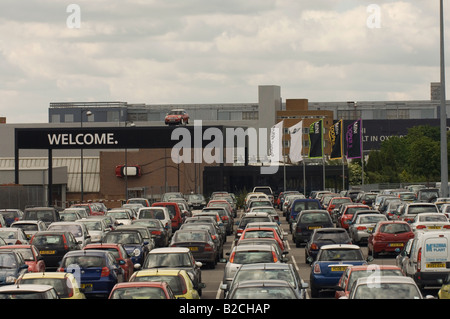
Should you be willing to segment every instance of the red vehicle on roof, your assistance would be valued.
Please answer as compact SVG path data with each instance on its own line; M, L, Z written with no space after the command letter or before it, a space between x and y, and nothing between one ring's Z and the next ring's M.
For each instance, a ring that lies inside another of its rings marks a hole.
M166 115L165 120L165 124L168 125L177 125L177 124L181 125L185 125L189 123L189 114L183 109L173 109Z
M348 297L350 292L351 287L356 280L360 278L372 276L405 276L400 267L392 265L382 265L374 264L372 265L368 265L350 266L346 268L340 279L338 284L338 288L335 293L335 298Z
M15 250L21 253L28 268L28 272L45 272L45 263L37 248L33 245L8 245L6 246L1 246L0 249Z
M91 249L100 250L106 250L111 252L115 257L120 266L124 272L124 281L128 281L134 271L134 265L122 244L108 243L100 243L96 244L88 244L82 249L87 250Z
M414 233L410 226L407 222L403 221L385 221L377 223L377 224L368 239L368 253L372 255L375 259L381 253L399 253L403 248L410 238L414 238Z
M353 217L353 215L356 211L361 210L368 210L371 208L367 205L361 204L352 204L348 205L345 205L341 214L338 220L338 226L348 230L349 226L348 223Z

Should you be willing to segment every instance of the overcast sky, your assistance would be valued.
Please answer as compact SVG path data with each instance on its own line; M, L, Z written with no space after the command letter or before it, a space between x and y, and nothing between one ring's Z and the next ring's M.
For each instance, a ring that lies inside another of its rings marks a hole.
M280 85L283 99L305 98L312 102L402 100L430 100L430 82L439 82L439 0L390 1L386 0L93 0L26 0L0 0L0 116L7 116L7 123L48 123L48 107L51 102L86 101L124 101L129 103L168 104L241 103L258 102L258 85ZM446 9L446 43L450 44L450 2Z

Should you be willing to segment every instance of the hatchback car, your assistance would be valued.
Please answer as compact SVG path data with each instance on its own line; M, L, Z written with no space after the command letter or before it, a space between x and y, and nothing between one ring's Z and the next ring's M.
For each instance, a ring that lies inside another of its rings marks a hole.
M76 222L63 221L65 222L57 222L50 224L47 230L50 231L68 231L72 233L82 249L86 245L91 243L91 237L87 228L85 224L81 223L74 221Z
M450 223L447 217L442 213L419 213L410 224L413 231L433 231L450 230Z
M30 244L34 245L39 251L45 262L47 270L51 269L55 269L59 267L61 261L66 253L75 250L80 250L80 247L72 233L68 231L45 231L36 233L31 239Z
M148 242L144 241L144 240L141 234L138 230L133 230L129 229L123 230L117 230L117 229L107 233L104 239L103 243L111 243L122 244L128 253L131 257L133 264L142 264L146 257L149 251L148 246Z
M328 245L325 245L321 247L315 261L311 261L310 283L311 295L314 298L319 297L320 290L334 289L346 268L350 266L367 264L367 260L364 259L363 253L360 247L356 245L339 245L332 244Z
M238 240L240 236L246 227L247 224L253 222L272 222L274 221L270 214L266 212L257 212L255 213L247 213L242 216L237 226L235 234L235 240Z
M151 237L154 241L155 247L164 247L168 246L169 242L169 235L168 230L164 227L162 222L158 219L139 219L132 221L131 226L139 226L146 227L150 231Z
M24 273L28 272L28 266L25 262L24 258L18 251L12 250L2 249L0 252L0 285L7 285L14 284L19 277Z
M111 229L112 228L108 226L106 219L105 219L101 217L91 217L93 218L88 218L82 219L75 221L85 225L91 238L91 243L98 243L103 241L106 235Z
M277 242L282 252L286 252L287 248L284 241L283 240L279 235L276 229L275 228L267 227L250 227L252 228L246 227L241 235L239 240L258 238L274 238Z
M316 258L317 254L322 246L330 244L350 244L352 243L347 231L342 228L323 228L315 229L312 234L310 240L306 243L305 248L305 264L312 260L313 262Z
M23 275L18 279L17 284L21 285L26 284L49 285L54 287L60 299L84 299L86 298L80 287L76 278L74 274L70 273L54 272L40 272L38 273L27 273Z
M176 298L185 299L200 299L200 295L194 287L193 283L191 279L185 270L175 269L146 269L135 272L129 282L167 282L171 288Z
M87 298L100 296L105 297L109 296L110 292L116 283L123 282L123 270L117 262L115 257L111 252L102 250L81 250L69 252L65 255L58 270L60 272L75 273L79 280L84 293Z
M206 230L195 230L178 230L174 235L170 243L170 247L186 247L190 249L195 259L195 260L208 264L210 268L214 268L217 263L219 251L218 252L219 247L216 247L214 241L210 232Z
M287 281L281 280L252 280L248 281L244 281L237 283L229 293L226 299L274 299L278 300L285 299L302 299L301 297Z
M349 227L348 222L353 218L353 214L357 211L362 210L367 210L371 208L367 205L361 204L344 204L339 211L336 219L337 221L337 226L346 229Z
M302 210L297 216L296 220L292 224L292 237L293 241L296 245L296 247L300 247L300 245L309 241L314 229L335 227L333 223L329 213L325 210Z
M28 266L28 272L44 272L46 268L43 258L40 254L38 249L33 245L24 245L15 245L1 246L0 249L14 250L19 252L24 258L25 262Z
M403 248L410 239L414 237L414 233L408 223L403 221L385 221L377 224L373 231L370 235L368 239L368 254L376 258L382 253L391 253L398 254Z
M47 227L44 222L39 220L37 221L33 221L29 220L31 221L18 221L11 224L11 227L23 229L26 235L28 240L30 240L35 233L40 231L44 231L48 228Z
M33 299L31 300L50 299L60 299L56 291L53 286L47 285L37 285L33 284L31 285L9 285L0 287L0 300Z
M367 243L369 237L371 232L377 223L382 221L386 221L388 220L386 216L378 213L379 214L366 214L357 216L349 225L348 231L353 243L358 245Z
M7 227L10 227L12 223L18 221L22 219L23 215L23 211L19 209L1 209L0 212L4 219Z
M165 124L168 125L185 125L189 123L189 114L183 109L172 109L165 117Z
M195 288L201 297L202 293L202 289L204 285L202 282L202 263L195 260L193 255L189 248L179 247L167 247L165 248L157 248L149 252L149 253L141 269L168 268L173 268L185 270L188 273L192 280Z
M108 298L109 299L154 299L158 300L167 299L176 299L176 298L170 286L167 282L148 282L145 281L141 282L125 282L116 284L113 288Z
M28 239L23 229L19 228L10 227L6 228L0 228L0 237L9 245L29 244L28 243Z

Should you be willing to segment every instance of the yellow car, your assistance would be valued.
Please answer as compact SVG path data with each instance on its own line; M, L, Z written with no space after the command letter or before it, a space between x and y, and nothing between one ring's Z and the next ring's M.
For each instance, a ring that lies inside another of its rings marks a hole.
M44 284L53 286L61 299L86 299L85 295L81 290L77 281L75 277L72 273L58 272L39 272L35 273L27 273L22 276L18 279L17 283L24 284Z
M145 269L133 273L133 274L129 281L131 282L146 281L150 281L167 282L171 288L174 294L177 299L200 299L199 293L195 290L191 279L188 274L185 270L175 269Z
M438 298L441 299L450 299L450 284L443 284L441 288L438 293Z

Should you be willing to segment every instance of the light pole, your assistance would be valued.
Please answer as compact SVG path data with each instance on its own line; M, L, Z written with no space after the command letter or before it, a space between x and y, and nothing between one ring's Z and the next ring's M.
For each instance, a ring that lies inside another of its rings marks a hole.
M440 0L440 78L441 99L440 108L440 118L441 158L441 197L448 197L449 188L448 185L448 166L447 143L447 125L446 104L445 83L445 79L444 38L444 23L443 4L443 0Z
M81 160L80 164L81 168L81 178L80 182L81 188L81 202L84 202L84 165L83 152L83 148L81 148ZM82 109L81 110L80 127L83 128L83 113L85 112L87 117L91 116L92 114L92 112L88 110Z
M127 147L125 147L125 166L124 170L125 180L125 202L129 201L128 200L128 175L127 156ZM136 125L131 121L125 121L125 127L131 126L129 127L135 127Z

